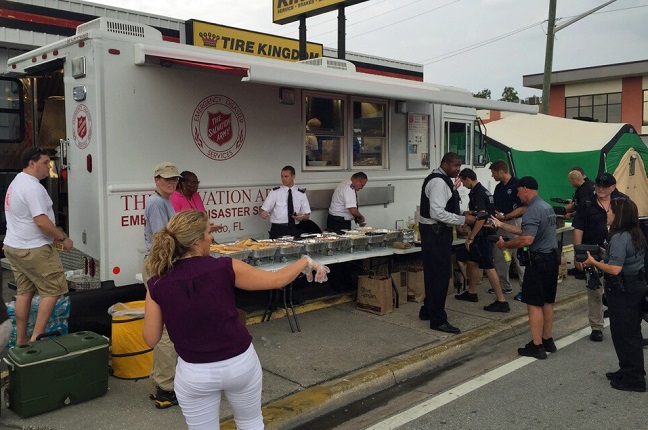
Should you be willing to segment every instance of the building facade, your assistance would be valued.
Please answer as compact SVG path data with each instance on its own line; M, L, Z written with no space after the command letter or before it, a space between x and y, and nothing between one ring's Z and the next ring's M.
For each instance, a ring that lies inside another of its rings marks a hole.
M639 134L648 135L648 60L580 68L553 72L551 78L551 87L549 107L549 114L554 116L610 123L627 123L633 126ZM542 89L543 81L543 73L523 76L523 86L531 88Z

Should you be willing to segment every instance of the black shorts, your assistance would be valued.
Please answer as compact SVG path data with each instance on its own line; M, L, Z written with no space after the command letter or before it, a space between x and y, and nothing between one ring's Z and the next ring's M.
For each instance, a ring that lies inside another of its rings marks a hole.
M551 255L542 257L543 266L541 271L537 265L532 262L526 266L522 287L522 301L529 305L542 307L546 304L554 304L556 295L558 279L558 263L555 257Z
M470 251L466 250L465 246L462 245L456 252L457 260L463 262L467 262L469 261L477 263L480 269L488 270L489 269L494 269L493 254L493 250L492 248L493 244L488 241L486 236L478 236L470 245Z

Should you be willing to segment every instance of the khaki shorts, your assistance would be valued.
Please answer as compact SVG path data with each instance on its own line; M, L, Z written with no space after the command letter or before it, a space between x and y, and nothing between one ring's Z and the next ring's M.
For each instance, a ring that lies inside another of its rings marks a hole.
M46 297L59 296L68 292L68 286L58 251L55 250L52 245L44 245L40 247L31 249L19 249L13 248L5 244L3 249L6 256L11 264L17 286L17 294L23 294L32 293L37 290L41 297Z

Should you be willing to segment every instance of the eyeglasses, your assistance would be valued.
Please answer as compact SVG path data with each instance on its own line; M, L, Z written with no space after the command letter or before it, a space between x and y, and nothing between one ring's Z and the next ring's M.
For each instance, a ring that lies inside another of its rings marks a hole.
M191 181L183 180L182 182L187 184L192 185L198 186L200 183L200 181Z

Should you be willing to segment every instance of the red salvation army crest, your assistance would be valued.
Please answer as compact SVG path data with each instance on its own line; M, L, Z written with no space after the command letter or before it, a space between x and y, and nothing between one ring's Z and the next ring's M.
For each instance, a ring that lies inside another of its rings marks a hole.
M91 114L87 106L83 104L79 104L74 111L72 118L72 140L79 149L83 149L87 148L91 141L93 129L92 118Z
M208 126L207 130L209 139L218 145L221 146L227 142L232 138L232 133L231 114L227 115L220 111L215 114L208 111Z
M191 120L191 132L195 145L204 155L213 160L222 161L232 158L239 152L245 142L246 132L246 122L242 110L232 99L222 95L211 95L200 101L194 110Z
M78 136L82 139L86 137L87 129L86 122L86 118L85 116L81 116L77 118L77 128Z

